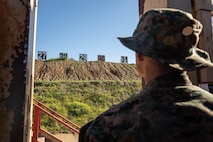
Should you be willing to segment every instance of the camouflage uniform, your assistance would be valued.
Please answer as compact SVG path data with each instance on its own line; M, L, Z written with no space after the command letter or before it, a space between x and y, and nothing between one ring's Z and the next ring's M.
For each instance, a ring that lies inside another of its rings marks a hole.
M142 92L132 97L116 106L113 107L99 116L93 121L81 129L80 138L80 142L152 142L213 142L213 95L192 84L185 73L178 73L158 77L148 83Z
M174 73L159 76L149 81L140 93L124 101L117 105L112 107L108 110L100 115L94 120L90 122L81 128L79 138L79 142L164 142L213 142L213 95L210 93L192 84L189 79L186 71L191 70L200 69L206 67L212 67L213 65L210 60L209 53L197 48L197 46L202 27L200 22L193 18L191 14L175 9L157 9L155 10L150 10L141 17L138 25L132 37L119 38L122 44L131 49L139 53L157 60L162 63L174 68Z

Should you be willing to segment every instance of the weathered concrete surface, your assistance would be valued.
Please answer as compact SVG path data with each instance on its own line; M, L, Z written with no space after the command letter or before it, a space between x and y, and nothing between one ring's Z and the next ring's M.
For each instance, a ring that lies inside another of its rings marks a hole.
M1 20L0 29L0 55L1 53L0 60L0 120L1 124L0 131L0 141L5 142L19 142L23 141L24 114L25 92L26 69L26 65L28 42L28 37L29 29L28 31L29 21L28 0L0 0L0 7L1 10L0 15L0 22Z

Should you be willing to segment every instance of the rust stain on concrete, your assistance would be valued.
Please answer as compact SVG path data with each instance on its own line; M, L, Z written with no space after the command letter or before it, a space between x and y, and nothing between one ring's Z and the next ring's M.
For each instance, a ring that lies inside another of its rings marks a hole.
M0 28L0 48L0 54L1 52L0 61L0 70L1 70L0 74L0 78L1 82L0 81L1 91L1 97L5 98L9 96L8 89L10 83L13 77L12 78L11 71L13 70L12 66L15 59L16 58L18 57L18 53L22 53L24 52L22 47L20 46L21 42L23 42L24 39L25 23L26 14L23 15L22 13L26 13L27 9L23 7L22 2L19 2L11 0L2 0L0 6L1 11L0 16L1 21Z
M24 101L24 97L25 93L24 88L25 73L26 73L25 69L26 63L23 63L24 59L27 53L28 27L29 23L28 6L28 0L0 0L0 10L1 8L0 17L1 21L0 28L0 54L1 52L0 61L0 120L1 124L0 131L0 140L6 141L10 141L15 139L20 140L23 136L18 136L18 138L14 138L15 135L20 135L21 131L20 133L18 129L22 122L17 122L23 120L23 115L21 112ZM14 134L16 130L17 134Z
M0 110L0 114L1 112L0 119L1 124L0 131L1 132L5 131L3 132L5 133L0 133L0 140L3 142L7 142L11 141L11 138L10 133L12 130L12 126L11 126L13 122L14 116L14 115L13 111L8 111L1 103ZM5 113L4 114L4 115L1 114ZM5 121L6 120L8 121Z

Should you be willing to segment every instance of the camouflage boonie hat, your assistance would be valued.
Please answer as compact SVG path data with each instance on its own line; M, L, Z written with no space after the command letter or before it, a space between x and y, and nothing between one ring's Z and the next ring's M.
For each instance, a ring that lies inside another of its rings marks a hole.
M202 26L200 22L193 18L191 14L180 10L168 8L162 8L158 9L154 9L147 12L141 17L136 30L134 32L132 37L118 38L123 45L137 52L142 54L153 58L174 68L181 70L191 70L200 69L206 67L212 67L213 63L211 63L210 58L208 53L202 50L197 48L198 40L199 40L199 36L202 30Z

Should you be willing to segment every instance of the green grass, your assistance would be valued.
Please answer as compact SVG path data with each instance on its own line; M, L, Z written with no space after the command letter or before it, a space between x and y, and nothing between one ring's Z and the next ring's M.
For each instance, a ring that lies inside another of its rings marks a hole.
M78 125L82 126L91 120L95 118L101 113L107 110L111 106L117 104L122 101L130 97L131 95L136 94L141 90L141 80L121 81L98 81L93 81L35 81L34 93L34 97L49 107L58 112L64 116ZM48 117L44 115L42 117L42 127L46 129L51 132L62 132L67 131L55 121Z

